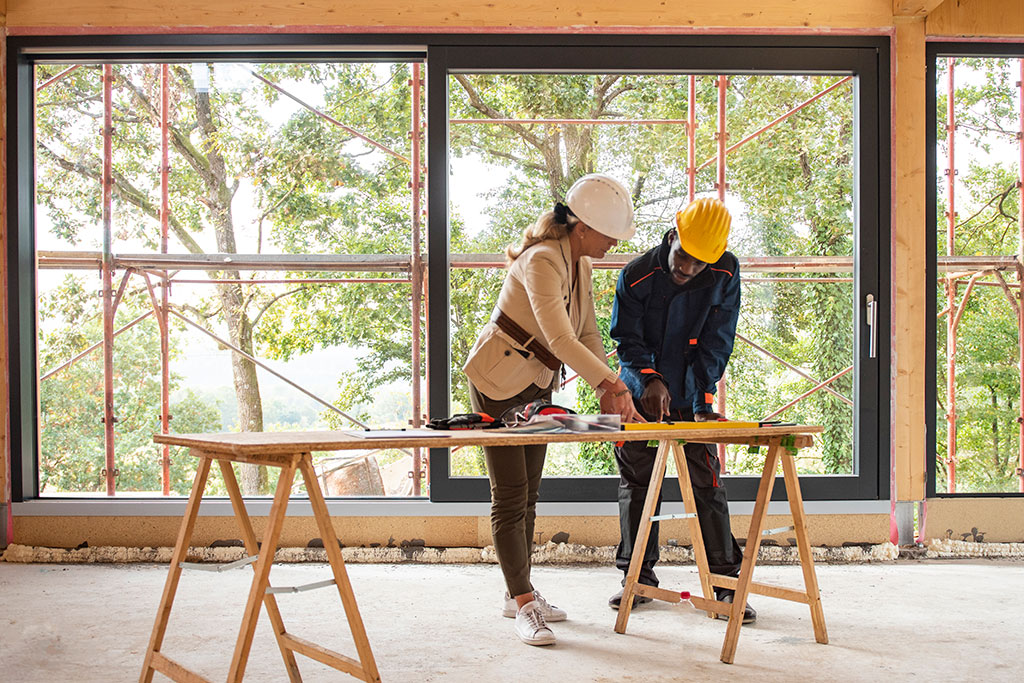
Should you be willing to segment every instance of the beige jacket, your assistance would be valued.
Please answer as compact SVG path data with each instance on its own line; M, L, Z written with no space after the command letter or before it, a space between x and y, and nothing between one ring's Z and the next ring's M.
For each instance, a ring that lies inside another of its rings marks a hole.
M546 240L527 249L510 266L498 298L496 306L552 352L559 359L595 388L606 379L614 381L617 375L608 365L600 334L597 328L592 289L592 262L583 256L578 263L578 283L571 283L571 254L568 236L558 240ZM524 358L525 349L490 321L485 326L471 351L463 369L474 386L489 398L500 400L511 398L532 384L542 387L550 386L555 374L531 354Z

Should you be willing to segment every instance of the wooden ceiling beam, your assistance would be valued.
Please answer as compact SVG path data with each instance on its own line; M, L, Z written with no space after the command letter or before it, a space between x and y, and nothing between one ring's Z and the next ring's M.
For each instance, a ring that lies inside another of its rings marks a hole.
M892 0L893 12L893 16L908 17L923 17L928 15L946 0Z

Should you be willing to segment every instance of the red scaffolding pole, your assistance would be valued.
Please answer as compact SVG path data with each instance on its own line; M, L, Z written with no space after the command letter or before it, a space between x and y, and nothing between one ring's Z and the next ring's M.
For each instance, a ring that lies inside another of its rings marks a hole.
M1019 482L1018 491L1024 493L1024 398L1020 395L1024 395L1024 270L1021 265L1021 261L1024 257L1024 58L1019 60L1020 77L1017 83L1018 90L1020 131L1018 135L1019 157L1018 174L1019 208L1019 236L1017 269L1020 304L1017 308L1018 322L1018 338L1019 352L1018 359L1019 381L1019 394L1018 398L1019 408L1018 422L1019 426L1018 459L1017 473Z
M688 183L688 202L692 202L695 196L696 162L696 146L695 142L696 130L696 113L695 109L696 105L696 76L690 75L688 78L688 108L687 131L688 155L687 167Z
M160 184L161 191L160 222L161 237L160 241L161 253L168 253L169 194L169 64L162 64L160 82L161 90L160 127L161 145ZM170 358L168 316L170 285L167 271L162 271L161 284L161 297L158 312L159 327L161 336L161 434L168 434L171 416L169 410L170 374L169 366ZM170 459L169 446L165 444L162 449L161 468L162 493L165 497L170 495Z
M946 346L947 382L946 422L947 426L947 491L953 494L956 490L956 456L957 448L956 435L956 363L957 341L957 320L955 315L949 314L947 318L947 342ZM945 171L946 177L947 209L946 216L947 230L946 241L947 255L955 255L955 225L956 221L955 200L955 133L956 127L954 105L954 72L955 60L950 57L947 61L948 72L947 89L947 119L946 126L948 146L948 164ZM947 306L951 312L956 310L956 301L958 286L956 278L947 277L945 284Z
M421 301L423 277L421 251L421 205L420 200L422 180L421 171L421 114L420 103L422 82L419 63L413 63L412 68L411 177L410 185L412 196L411 206L412 246L411 340L412 352L411 364L412 394L412 426L416 428L422 426L421 385L421 350L420 345L421 323ZM413 448L412 480L414 496L421 496L422 460L422 448Z
M54 83L59 81L71 73L78 69L82 65L73 65L39 85L36 89L37 92L41 91Z
M728 77L721 75L717 78L718 98L717 159L717 180L716 185L719 200L724 201L727 184L725 180L726 156L727 152L726 145L728 135L726 129L726 97L728 85ZM726 412L727 389L726 378L726 369L723 367L722 376L717 384L716 411L723 416ZM725 444L717 444L717 451L721 472L727 474L727 450Z
M104 113L102 135L102 188L103 257L101 270L103 309L103 350L104 384L103 418L105 441L105 463L102 472L106 487L106 495L111 496L115 495L115 477L117 473L114 448L113 379L113 329L115 309L112 282L112 152L112 65L106 63L103 67L102 85Z

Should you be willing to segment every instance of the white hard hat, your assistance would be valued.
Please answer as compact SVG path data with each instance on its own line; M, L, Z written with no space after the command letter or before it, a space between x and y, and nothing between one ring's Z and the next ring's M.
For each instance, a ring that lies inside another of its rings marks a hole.
M590 174L582 177L573 184L566 195L566 203L574 215L591 228L609 237L619 240L630 240L635 234L633 206L628 192L623 185L613 178L603 174Z

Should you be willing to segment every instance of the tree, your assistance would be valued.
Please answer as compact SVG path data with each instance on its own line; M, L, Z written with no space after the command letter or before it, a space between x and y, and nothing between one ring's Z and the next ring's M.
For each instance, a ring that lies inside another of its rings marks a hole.
M561 198L571 181L595 168L627 180L637 209L638 237L619 250L640 251L660 241L674 214L686 201L686 141L683 127L626 125L501 123L452 126L453 155L474 152L510 172L510 180L489 212L490 225L476 237L474 251L496 251L515 240L533 216L522 211L522 205L544 207ZM846 86L729 156L730 193L744 206L730 247L742 255L852 255L852 86ZM581 118L586 119L687 118L687 76L581 75L494 75L453 75L463 92L453 95L452 113L455 118ZM746 286L742 328L790 362L811 367L815 374L827 378L852 363L852 287L845 283L804 285ZM736 140L836 82L835 77L751 76L732 78L728 99L730 140ZM786 395L802 394L808 383L758 361L750 350L740 344L729 367L730 413L757 420ZM826 423L825 472L852 472L852 411L838 399L823 393L797 406L786 417ZM706 131L718 104L714 77L697 80L696 117ZM594 278L600 322L607 327L616 273L598 272ZM598 474L613 471L610 448L587 446L580 452ZM697 161L714 156L714 138L706 132L698 136ZM713 165L697 174L697 193L714 191ZM588 388L579 387L579 406L596 406ZM832 385L841 393L850 394L853 380L846 378ZM496 287L489 299L475 302L487 314L493 305ZM773 377L774 396L765 392L765 375Z
M237 253L243 235L236 215L242 186L255 188L259 213L257 223L256 252L264 247L263 223L268 220L274 229L266 240L286 252L330 251L365 253L383 248L385 253L395 246L396 211L403 201L395 195L402 172L408 178L408 170L392 165L378 172L354 161L364 150L353 150L345 146L354 137L341 127L331 127L307 111L276 127L266 113L281 95L269 85L236 89L241 68L236 65L232 74L209 65L172 66L170 137L176 157L171 165L172 207L169 228L176 247L197 255L205 252L204 245L220 253ZM83 117L98 124L102 116L100 67L84 66L42 92L37 149L40 165L39 200L53 224L53 232L74 245L83 240L95 242L101 209L97 182L102 172L99 137L82 125ZM252 356L260 341L274 354L285 359L296 349L319 343L360 340L381 329L331 315L331 321L316 320L317 305L329 301L304 286L284 295L268 295L265 290L247 287L237 271L210 271L209 276L221 279L215 300L205 300L188 308L209 325L220 319L227 327L229 340L235 347ZM159 234L156 222L159 207L153 199L157 178L158 65L119 65L114 67L115 191L117 240L130 240L155 250ZM309 80L323 87L327 107L358 109L372 133L393 142L408 130L408 97L402 98L396 85L373 97L378 73L373 65L263 65L255 69L277 79ZM263 411L255 365L241 354L231 354L241 431L262 431ZM243 468L242 487L247 495L268 490L265 469ZM281 326L290 313L299 312L299 322L319 322L303 331L306 340L298 343ZM377 350L379 355L366 363L384 377L395 373L380 362L379 350L390 359L401 350L394 345ZM272 310L283 296L295 296L292 305ZM63 66L40 67L40 81ZM380 216L385 229L375 232L371 217ZM393 65L389 84L406 65ZM326 188L343 188L321 201ZM406 116L394 131L395 113ZM358 226L360 230L337 232L338 227ZM255 329L262 316L266 328ZM348 292L359 299L362 290Z
M412 249L408 158L411 109L407 64L303 64L234 67L235 78L207 65L173 66L172 234L177 251L409 254ZM451 245L455 253L499 253L582 175L598 169L628 181L637 212L638 236L621 251L642 251L657 243L687 199L686 136L683 126L522 123L482 123L452 126L451 155L476 155L506 175L507 181L491 195L483 216L452 215ZM358 371L340 380L336 405L345 410L368 404L380 387L412 378L409 289L401 284L358 283L341 286L306 282L269 286L231 272L210 272L224 280L212 299L190 302L189 311L210 325L222 321L233 346L283 361L317 347L344 344L358 353ZM742 208L731 249L742 255L852 254L852 96L847 85L729 156L730 192ZM685 119L688 105L686 75L584 74L477 74L452 76L451 115L462 119L582 118L600 120ZM40 101L40 199L58 236L74 244L95 238L98 215L98 137L83 132L82 117L99 121L98 68L84 66L43 91ZM852 287L847 283L764 283L745 287L742 328L777 354L826 378L852 362ZM117 65L115 71L117 239L156 249L156 136L157 66ZM836 81L835 77L769 76L733 77L729 92L729 131L734 141ZM503 274L495 269L458 269L451 272L452 384L456 409L469 406L461 365L494 304ZM729 413L757 420L784 398L802 393L808 382L763 361L740 344L729 367ZM844 473L852 467L852 412L836 398L821 393L791 409L786 418L824 422L828 430L824 470ZM232 366L242 429L262 429L262 407L253 364L236 355ZM697 79L698 161L713 156L715 144L708 125L718 106L714 77ZM321 111L345 124L336 126L306 108L279 114L284 98L270 83L316 91ZM594 274L599 324L607 328L617 272ZM593 472L610 471L609 450L584 455ZM715 192L713 164L697 174L697 193ZM355 141L351 129L360 130L393 152ZM579 387L580 406L594 405L592 391ZM853 390L849 376L832 385L843 395ZM44 79L61 66L39 67Z

